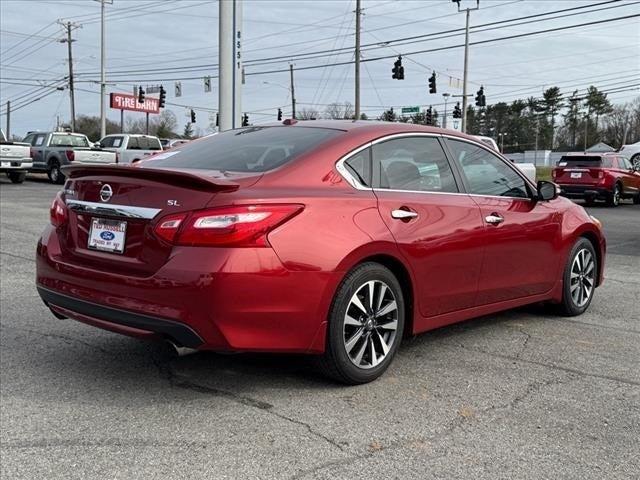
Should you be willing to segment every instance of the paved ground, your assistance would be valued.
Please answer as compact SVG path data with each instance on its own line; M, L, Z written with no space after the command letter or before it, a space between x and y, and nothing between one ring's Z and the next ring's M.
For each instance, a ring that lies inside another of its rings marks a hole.
M604 223L610 243L605 285L597 291L590 312L576 319L557 318L544 309L524 308L428 333L404 343L394 364L382 379L366 386L347 388L324 381L299 357L200 354L179 359L166 347L123 337L73 322L55 320L37 297L34 287L34 247L42 226L48 221L48 206L56 188L41 180L13 186L2 179L0 187L1 312L0 359L1 478L5 479L262 478L338 479L353 478L532 479L637 479L640 466L640 207L628 203L617 209L591 209Z

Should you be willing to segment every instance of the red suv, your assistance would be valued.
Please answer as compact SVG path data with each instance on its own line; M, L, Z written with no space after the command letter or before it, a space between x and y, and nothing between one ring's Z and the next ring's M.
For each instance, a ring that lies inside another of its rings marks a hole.
M632 198L635 204L640 204L640 165L633 166L627 158L617 153L603 153L601 154L574 154L563 156L552 171L552 178L561 188L562 195L572 198L580 198L591 204L598 199L605 200L609 206L618 206L622 198Z
M39 294L55 315L128 335L166 339L181 348L203 350L293 352L315 354L324 372L346 383L372 381L388 367L404 335L411 335L463 320L537 302L555 302L567 316L584 313L603 278L606 242L599 222L566 198L558 198L558 187L550 182L532 183L510 162L474 138L446 130L409 124L341 121L286 122L282 124L231 130L182 145L131 166L74 166L66 168L67 183L52 203L50 221L37 246L37 286Z

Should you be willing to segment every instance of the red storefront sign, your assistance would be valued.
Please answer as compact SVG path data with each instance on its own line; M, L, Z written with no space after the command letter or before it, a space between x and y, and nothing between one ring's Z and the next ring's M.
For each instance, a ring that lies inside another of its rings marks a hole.
M133 111L156 114L160 113L159 100L158 98L148 97L145 98L144 102L140 103L139 104L138 99L135 95L120 93L110 93L110 107L115 109Z

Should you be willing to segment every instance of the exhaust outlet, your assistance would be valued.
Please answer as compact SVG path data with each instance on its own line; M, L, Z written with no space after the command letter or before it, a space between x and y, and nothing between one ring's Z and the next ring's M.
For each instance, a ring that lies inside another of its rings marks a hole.
M179 346L174 343L175 342L169 341L167 342L173 347L177 354L181 357L193 354L198 352L198 350L196 349L185 347Z

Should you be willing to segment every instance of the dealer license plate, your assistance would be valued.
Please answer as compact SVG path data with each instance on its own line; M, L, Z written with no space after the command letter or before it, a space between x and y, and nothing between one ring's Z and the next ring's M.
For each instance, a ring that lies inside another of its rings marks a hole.
M572 172L571 174L571 178L573 178L577 179L582 177L582 173L580 172Z
M93 218L92 221L88 241L88 248L98 250L116 253L123 253L125 244L126 230L127 223L122 221Z

